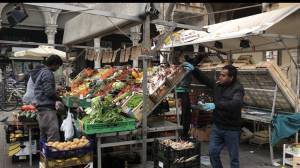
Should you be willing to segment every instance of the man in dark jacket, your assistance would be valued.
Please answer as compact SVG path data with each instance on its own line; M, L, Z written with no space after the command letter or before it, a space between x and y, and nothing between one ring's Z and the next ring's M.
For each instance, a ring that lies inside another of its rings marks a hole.
M218 78L216 82L210 79L201 72L198 68L194 68L194 66L186 62L184 64L185 69L192 71L193 76L198 80L213 90L214 102L212 103L199 104L200 108L207 111L213 110L213 126L211 132L210 140L209 149L210 160L213 168L222 168L222 164L220 158L220 153L224 146L226 146L229 152L231 168L239 168L239 142L240 138L241 116L241 110L243 105L244 89L242 85L237 81L237 69L231 65L227 65L223 67Z
M56 101L61 101L61 99L56 93L55 80L53 72L59 69L59 67L63 64L62 60L59 56L55 55L51 55L45 62L46 66L42 67L31 74L32 79L34 83L34 97L38 111L38 120L40 131L41 138L42 138L48 141L59 141L60 139L58 120L55 108Z

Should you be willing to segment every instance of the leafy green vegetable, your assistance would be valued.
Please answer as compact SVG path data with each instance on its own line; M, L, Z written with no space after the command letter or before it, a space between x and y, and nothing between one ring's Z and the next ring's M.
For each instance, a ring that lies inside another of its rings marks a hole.
M120 90L127 85L123 82L115 82L115 84L114 82L112 86L113 90Z
M104 97L104 100L101 100L101 97L96 97L92 99L92 108L90 109L86 109L89 114L90 115L85 116L82 120L91 124L98 123L111 123L119 121L122 121L126 118L120 114L122 110L120 108L112 106L112 97L111 95Z
M140 103L143 99L143 96L141 95L135 95L131 97L127 104L127 107L131 108L132 109L133 109L140 104Z

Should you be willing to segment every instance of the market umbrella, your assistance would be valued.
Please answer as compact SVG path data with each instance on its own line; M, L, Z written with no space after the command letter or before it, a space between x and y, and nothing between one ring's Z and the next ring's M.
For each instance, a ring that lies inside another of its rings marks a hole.
M15 52L14 55L15 57L19 57L32 58L43 57L45 58L50 56L51 55L56 55L60 56L63 60L66 60L66 53L62 51L56 49L51 46L48 46L42 45L37 48L30 49L22 51Z

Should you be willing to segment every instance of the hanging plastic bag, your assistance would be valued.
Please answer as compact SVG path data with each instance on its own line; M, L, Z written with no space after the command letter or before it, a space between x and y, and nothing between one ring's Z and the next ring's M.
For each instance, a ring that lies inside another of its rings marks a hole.
M31 77L30 77L28 81L27 86L26 92L23 97L22 100L24 104L30 104L34 103L34 83Z
M65 141L72 139L74 135L74 128L72 122L72 115L68 110L68 114L66 119L64 119L60 129L61 131L65 131L64 132Z

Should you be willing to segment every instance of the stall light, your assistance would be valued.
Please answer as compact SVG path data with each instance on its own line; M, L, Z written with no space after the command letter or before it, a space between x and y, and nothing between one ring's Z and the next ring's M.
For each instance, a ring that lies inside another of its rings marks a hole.
M249 48L250 46L249 42L250 44L249 40L245 39L241 39L240 42L240 47L243 48Z
M216 41L214 45L216 48L221 49L223 48L223 43L218 41Z
M9 22L11 28L12 27L13 27L19 23L20 23L25 20L28 16L28 15L23 5L22 6L23 9L21 10L20 6L16 6L13 10L6 13L8 22Z

